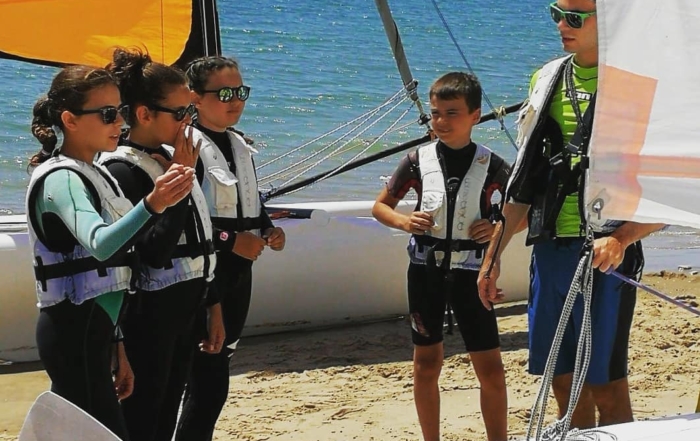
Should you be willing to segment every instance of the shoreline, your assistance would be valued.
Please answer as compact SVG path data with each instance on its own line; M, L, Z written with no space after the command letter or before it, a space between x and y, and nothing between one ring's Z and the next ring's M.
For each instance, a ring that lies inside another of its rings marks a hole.
M281 441L286 440L418 440L421 434L413 406L410 332L406 320L398 319L348 327L244 338L239 345L230 369L231 383L228 399L215 433L215 440ZM630 384L635 418L640 419L693 412L700 390L700 318L640 290L630 343ZM455 334L445 338L445 361L441 382L443 440L483 440L484 435L478 403L479 389L459 335ZM525 302L497 306L503 357L509 394L509 425L513 437L523 436L539 384L539 377L527 375L527 320ZM36 395L48 387L48 380L39 362L0 367L0 440L15 440L27 410ZM661 273L645 272L646 283L670 296L692 305L700 301L700 277L665 270ZM550 399L548 413L552 418L555 405Z

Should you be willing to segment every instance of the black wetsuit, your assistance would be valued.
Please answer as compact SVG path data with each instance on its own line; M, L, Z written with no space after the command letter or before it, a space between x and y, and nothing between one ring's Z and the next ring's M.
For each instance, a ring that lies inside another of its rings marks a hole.
M407 274L407 286L410 316L412 324L412 340L415 345L423 346L432 345L443 341L443 326L449 287L445 285L444 269L432 270L426 264L410 263ZM455 269L451 271L454 279L449 297L449 304L454 313L459 329L468 352L491 350L500 346L496 319L494 310L488 311L482 305L478 295L477 282L478 271ZM405 156L394 173L387 186L388 194L401 200L412 187L418 195L417 211L421 206L422 186L419 157L417 150ZM469 171L477 148L476 144L472 143L459 150L454 150L438 141L437 150L443 174L446 180L457 179L460 183ZM503 194L510 172L510 166L496 154L492 154L486 179L480 192L480 211L486 218L491 211L490 196L496 189ZM454 206L448 202L447 218L454 216ZM439 277L434 277L437 270Z
M135 441L170 441L175 429L180 402L197 342L193 332L195 316L205 301L209 304L218 300L214 287L207 294L205 278L201 277L177 283L156 291L139 291L131 298L122 323L126 352L136 378L134 394L122 403L124 414L131 439ZM155 268L162 268L169 263L183 230L187 237L197 237L193 208L188 203L189 197L167 210L157 220L154 226L147 230L136 245L142 264ZM124 162L115 161L107 163L107 168L119 183L126 197L134 202L140 200L154 189L154 183L147 173L135 166ZM157 153L169 159L169 154L165 149L149 150L130 142L130 146L151 154Z
M229 385L229 357L233 350L224 347L220 353L213 355L197 351L192 366L192 373L186 389L183 409L176 436L176 441L211 441L216 422L227 398ZM226 347L240 338L247 316L250 304L252 285L252 261L237 255L232 252L236 237L234 232L227 231L214 222L214 241L217 252L217 264L214 283L217 287L221 301L224 323L226 331ZM225 157L231 171L235 174L236 166L228 134L211 131L195 123L197 128L209 137L218 147ZM200 332L199 339L206 337L206 316L201 313L196 327ZM263 207L261 213L264 230L273 226ZM196 168L198 180L202 182L204 169L200 160ZM239 199L238 213L242 213Z

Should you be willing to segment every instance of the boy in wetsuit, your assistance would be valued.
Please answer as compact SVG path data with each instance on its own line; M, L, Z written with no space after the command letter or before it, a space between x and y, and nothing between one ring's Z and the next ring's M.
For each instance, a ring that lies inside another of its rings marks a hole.
M412 234L409 244L408 295L414 347L414 400L425 441L438 441L440 414L438 381L444 357L443 342L443 325L446 308L453 311L468 353L481 386L481 407L489 441L503 441L507 439L507 395L495 312L486 310L480 303L476 281L485 246L494 228L488 218L491 211L491 196L496 190L503 192L511 169L504 160L485 147L472 142L470 133L481 117L481 87L475 75L453 72L440 77L430 88L430 102L434 130L439 139L421 147L404 157L385 189L379 195L373 208L373 216L383 224ZM412 187L419 198L415 211L408 216L394 210L399 202Z

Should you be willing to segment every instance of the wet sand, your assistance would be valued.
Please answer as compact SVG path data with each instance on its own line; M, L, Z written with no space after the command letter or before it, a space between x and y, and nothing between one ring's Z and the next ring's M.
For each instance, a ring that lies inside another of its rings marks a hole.
M412 348L408 323L403 318L392 321L319 331L246 338L240 343L231 366L231 386L228 400L213 438L220 440L420 440L420 430L413 405L411 356ZM630 345L630 377L633 408L637 419L694 412L700 388L700 318L652 295L640 291ZM446 356L441 383L443 440L485 440L479 407L479 389L467 355L463 354L461 339L455 334L446 338ZM513 440L524 434L540 380L527 374L527 321L525 304L501 305L498 310L509 397L509 422ZM48 380L42 371L7 373L19 367L0 367L0 440L15 439L26 411L37 394L48 387ZM645 275L644 282L695 307L700 303L700 277L674 273ZM553 415L555 404L550 400L549 412Z

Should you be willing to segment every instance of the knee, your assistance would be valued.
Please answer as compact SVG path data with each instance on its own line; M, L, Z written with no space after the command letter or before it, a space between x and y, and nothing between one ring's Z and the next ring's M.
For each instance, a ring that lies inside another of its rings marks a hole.
M499 360L488 364L482 368L478 374L478 379L482 388L505 388L505 372L503 363Z
M420 380L424 381L437 380L441 372L443 361L441 358L433 356L424 356L414 358L414 378Z

